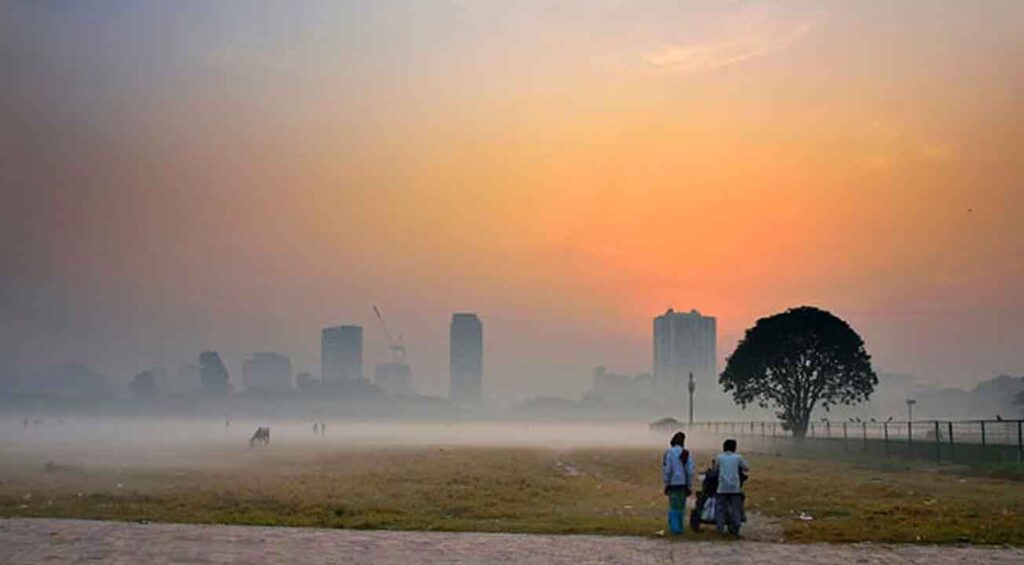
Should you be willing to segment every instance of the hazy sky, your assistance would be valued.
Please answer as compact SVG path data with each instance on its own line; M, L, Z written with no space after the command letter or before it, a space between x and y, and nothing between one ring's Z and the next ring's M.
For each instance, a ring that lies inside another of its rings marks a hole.
M851 322L866 340L879 369L910 372L924 381L966 386L999 373L1024 371L1024 2L697 2L669 1L163 2L2 2L0 14L0 365L12 369L75 359L120 379L151 366L195 362L201 348L219 349L237 380L243 357L261 349L289 353L297 370L319 370L319 328L343 322L365 325L367 373L387 352L370 307L375 302L407 340L418 390L446 392L448 319L454 310L476 311L484 321L488 394L571 394L583 389L595 364L632 372L651 369L651 318L671 306L718 316L722 358L755 318L800 304L821 305Z

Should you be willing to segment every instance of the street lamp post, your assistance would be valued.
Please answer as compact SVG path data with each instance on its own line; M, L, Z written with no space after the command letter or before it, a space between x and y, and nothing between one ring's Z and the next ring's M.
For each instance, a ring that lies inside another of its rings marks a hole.
M692 371L689 374L688 388L689 394L689 424L691 428L694 420L694 411L693 401L695 389L696 387Z

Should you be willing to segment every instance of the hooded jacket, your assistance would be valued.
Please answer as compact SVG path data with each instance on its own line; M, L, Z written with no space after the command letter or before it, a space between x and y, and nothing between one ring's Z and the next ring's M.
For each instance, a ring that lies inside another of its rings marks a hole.
M685 486L691 489L695 468L692 454L688 457L685 466L681 459L684 448L677 445L669 448L665 453L663 457L663 482L666 487L673 486Z

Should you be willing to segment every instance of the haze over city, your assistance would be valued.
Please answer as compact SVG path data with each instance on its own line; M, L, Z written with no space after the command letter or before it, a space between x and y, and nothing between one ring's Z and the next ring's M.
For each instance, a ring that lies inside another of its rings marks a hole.
M395 332L404 334L416 391L447 395L449 324L453 312L476 312L485 325L485 396L502 399L582 393L596 365L631 374L652 371L652 319L669 308L717 317L719 369L746 329L761 317L806 303L831 310L858 330L878 371L906 373L922 383L968 388L1000 374L1024 375L1024 142L1024 3L991 1L983 11L967 3L759 2L450 2L380 3L104 2L5 2L0 9L0 191L0 370L10 374L65 361L80 362L122 383L147 368L195 363L201 350L218 350L234 380L254 351L288 354L295 371L319 372L321 329L342 324L362 325L367 369L389 356L371 306L379 304Z

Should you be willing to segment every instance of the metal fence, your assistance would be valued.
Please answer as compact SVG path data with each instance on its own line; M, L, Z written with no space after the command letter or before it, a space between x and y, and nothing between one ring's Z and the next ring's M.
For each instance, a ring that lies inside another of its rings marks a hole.
M938 461L969 461L1007 463L1013 462L1024 463L1024 420L998 420L954 421L932 420L894 421L858 421L834 422L825 420L810 423L805 439L809 447L897 457L932 458ZM746 437L777 441L793 437L791 432L784 429L780 421L751 421L747 422L700 422L689 425L690 429L712 435Z

